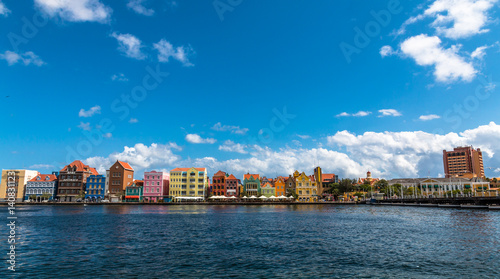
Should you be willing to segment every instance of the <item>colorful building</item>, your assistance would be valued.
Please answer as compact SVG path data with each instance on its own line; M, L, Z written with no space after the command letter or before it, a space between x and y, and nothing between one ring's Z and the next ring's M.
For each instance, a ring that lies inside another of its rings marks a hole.
M279 176L274 180L275 196L277 197L286 195L285 184L286 182L285 177Z
M238 179L232 174L226 178L226 196L229 197L238 197L239 193L239 184L241 184L239 179Z
M260 175L258 174L252 174L246 173L248 174L244 174L243 187L244 195L249 196L247 197L254 196L260 196L261 190L261 186Z
M143 200L143 186L141 185L139 185L134 182L132 185L126 187L125 194L125 202L142 202Z
M145 172L144 175L143 200L146 202L156 202L163 201L170 202L169 193L169 189L170 173L164 172L150 171L152 172Z
M303 172L298 176L296 178L296 193L298 197L297 200L300 202L317 202L318 200L318 189L317 184L313 175L309 176L308 176Z
M169 194L173 199L177 201L188 200L200 200L205 199L205 195L208 189L209 183L206 168L193 168L176 168L170 171L170 181Z
M56 197L57 191L57 182L58 184L57 171L52 174L40 174L33 178L27 182L26 189L25 200L33 200L37 201L48 200L52 200Z
M105 186L106 178L104 175L90 175L87 179L86 185L85 198L86 199L92 201L99 201L104 199L106 194L105 190Z
M226 196L226 181L227 175L226 173L219 170L218 172L213 175L212 179L211 188L211 194L215 196Z
M275 189L272 183L268 181L261 185L261 195L268 197L268 198L272 196L276 197Z
M291 197L292 193L296 193L296 177L293 175L288 175L290 176L286 178L285 183L285 196L289 197L290 195Z
M485 177L484 172L482 153L480 149L475 149L471 146L467 146L465 147L456 147L453 151L449 151L443 150L443 158L444 168L445 174L447 178L452 177L459 177L466 176L470 178L476 177L483 178Z
M109 196L111 202L116 202L120 201L123 197L125 193L125 187L132 185L133 181L134 170L128 163L119 161L117 160L109 169Z
M78 160L77 160L66 166L59 172L58 183L58 188L57 197L60 201L64 201L69 202L76 201L80 197L84 197L85 193L87 178L92 175L99 175L95 168L92 168Z
M372 178L371 172L369 170L367 173L367 177L365 178L358 178L358 180L357 184L361 184L360 185L364 184L373 186L376 182L380 181L380 179L378 178Z
M318 187L318 194L321 198L322 197L326 190L330 189L333 185L333 184L338 183L338 176L332 173L323 173L321 167L316 167L314 170L314 175L316 183L317 181Z
M458 191L463 194L464 192L469 191L475 193L475 195L480 195L484 192L490 192L490 182L487 181L480 178L472 178L472 179L457 177L452 177L450 178L411 178L393 179L388 181L389 185L399 185L404 191L409 188L416 189L414 195L431 196L429 195L438 196L444 195Z
M0 201L8 201L9 195L8 193L12 193L10 189L15 189L14 197L16 202L22 202L25 195L26 187L28 181L39 175L39 171L16 169L18 170L2 170L2 176L0 182Z

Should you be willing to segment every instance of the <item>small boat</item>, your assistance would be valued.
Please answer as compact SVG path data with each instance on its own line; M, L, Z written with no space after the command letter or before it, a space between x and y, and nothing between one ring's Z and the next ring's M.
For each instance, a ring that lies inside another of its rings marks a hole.
M87 204L84 204L84 206L87 206Z

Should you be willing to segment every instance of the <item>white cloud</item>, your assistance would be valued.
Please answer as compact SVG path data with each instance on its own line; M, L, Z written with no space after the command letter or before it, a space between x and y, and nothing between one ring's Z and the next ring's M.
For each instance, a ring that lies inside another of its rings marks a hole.
M59 16L61 19L74 22L87 22L85 21L94 22L92 21L103 23L108 22L112 12L111 8L103 4L98 0L35 0L35 5L50 16L52 17Z
M130 34L118 34L114 31L111 35L111 36L118 40L119 45L118 50L122 52L126 57L142 60L146 58L146 54L143 53L141 49L144 47L140 39Z
M223 145L220 145L218 149L222 151L231 152L236 152L241 154L245 154L249 153L245 150L246 146L238 143L236 143L230 140L226 140Z
M475 77L477 72L474 68L471 63L466 62L462 57L457 54L460 47L456 45L446 49L441 46L441 40L436 36L430 37L424 34L423 34L406 39L401 45L402 52L415 60L418 65L425 66L434 66L434 75L437 81L444 82L449 82L456 81L460 79L469 82Z
M336 115L336 117L351 117L349 116L358 117L363 117L367 116L371 114L371 112L367 111L359 111L359 112L352 114L345 112L339 113L341 114Z
M486 49L490 47L488 46L483 46L476 48L471 54L471 58L482 60L486 54Z
M134 118L132 118L129 120L130 121L128 122L133 124L134 123L138 123L138 119Z
M147 146L142 143L138 143L131 147L125 146L123 151L119 153L115 153L111 154L107 157L92 157L84 160L84 163L96 168L99 173L104 173L108 169L118 160L126 162L132 166L136 172L135 179L141 179L137 174L138 171L147 171L167 166L173 166L174 163L180 160L180 156L174 154L171 150L182 150L179 146L174 143L162 144L158 144L154 143L149 146Z
M1 0L0 2L0 15L6 16L11 12L5 5Z
M5 51L4 54L0 53L0 59L5 60L6 60L9 66L16 64L20 62L27 66L31 64L38 66L42 66L46 63L40 59L37 55L30 51L19 54L15 52L9 51Z
M308 135L307 135L297 135L299 138L304 139L308 139L312 137Z
M247 128L241 128L238 126L222 125L221 122L219 122L215 124L211 129L218 131L231 131L231 133L243 135L245 134L250 130Z
M216 139L210 138L203 138L197 134L187 134L185 138L188 142L196 144L203 144L207 143L210 144L214 144L216 141Z
M104 136L102 137L107 138L111 138L112 137L112 133L106 133L102 135Z
M423 121L427 121L437 119L441 118L440 117L440 116L433 114L429 114L431 115L422 115L418 118Z
M93 107L92 107L88 110L81 109L79 112L79 117L91 117L96 114L100 114L101 112L101 107L97 105Z
M192 47L179 46L174 48L172 44L164 39L162 39L157 43L153 44L154 48L158 51L158 60L161 62L168 62L171 57L176 60L180 61L185 66L194 66L190 61L189 63L188 55L193 52Z
M81 128L83 130L89 131L91 130L90 123L88 122L80 122L80 123L77 127Z
M380 113L379 117L390 116L392 116L397 117L403 115L400 112L394 109L382 109L378 111Z
M424 13L425 16L430 16L436 18L431 25L436 29L437 33L451 39L466 38L481 33L487 32L490 30L482 28L488 23L488 12L498 0L435 0Z
M115 74L111 76L111 79L114 81L128 81L128 77L127 79L123 73L117 73L119 74Z
M143 3L146 1L144 0L129 0L128 4L127 2L127 7L132 10L139 14L147 16L151 16L154 15L155 11L154 10L149 8L149 9L144 6Z
M27 168L35 170L40 169L54 169L55 167L55 166L48 164L35 164L30 166Z
M382 57L390 56L394 54L396 54L396 53L392 47L388 45L384 46L380 49L380 52L379 52Z

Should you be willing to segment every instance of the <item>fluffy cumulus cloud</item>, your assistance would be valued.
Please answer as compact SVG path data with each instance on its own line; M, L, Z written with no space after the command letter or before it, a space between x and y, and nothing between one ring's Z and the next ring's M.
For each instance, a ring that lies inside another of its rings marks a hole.
M245 134L250 130L247 128L241 128L238 126L222 125L221 122L219 122L215 124L211 129L218 131L231 131L231 133L243 135Z
M427 121L431 120L438 119L441 117L439 116L434 114L431 114L427 115L422 115L418 118L423 121Z
M242 154L246 154L248 153L245 149L246 147L247 146L239 143L236 143L230 140L226 140L223 144L224 145L220 145L218 149L222 151L230 152L234 152Z
M84 163L96 168L100 174L104 174L109 167L117 160L127 162L133 167L135 171L140 171L156 169L160 169L166 166L171 166L176 162L180 160L180 156L174 154L173 151L181 151L180 147L174 143L160 144L153 143L149 147L141 143L137 143L132 147L125 146L122 152L113 153L106 157L92 157L84 160Z
M395 117L402 116L401 112L400 112L395 109L382 109L378 111L380 113L379 117L391 116Z
M161 62L168 62L170 58L172 58L180 62L185 66L195 66L189 61L188 57L193 51L191 47L181 46L175 47L169 42L162 38L158 43L153 44L153 46L158 52L158 60Z
M0 2L0 15L5 16L7 16L10 12L10 11L1 0Z
M147 16L151 16L154 15L155 11L153 9L147 8L142 4L147 1L143 0L129 0L128 4L127 2L127 7L137 13L143 15Z
M380 52L379 52L382 57L390 56L396 53L392 47L388 45L384 46L380 49Z
M118 50L123 53L127 57L142 60L146 58L146 54L142 51L143 45L140 39L139 39L133 35L129 34L119 34L115 32L110 35L117 40L119 45Z
M458 54L459 48L461 46L453 46L447 49L441 46L441 39L436 36L428 36L423 34L406 39L401 45L401 51L406 55L414 59L417 64L423 66L434 66L434 75L437 81L442 82L451 82L459 80L470 82L476 76L477 72L470 62L466 62L465 59Z
M436 29L437 33L451 39L466 38L481 33L488 32L488 29L484 29L484 27L488 22L488 12L498 0L437 0L431 4L427 10L425 10L424 15L435 18L434 19L432 26Z
M200 135L196 134L187 134L185 138L186 140L187 141L194 144L214 144L216 141L216 139L210 138L202 138Z
M92 106L89 110L81 109L79 112L79 117L91 117L96 114L100 114L101 112L101 107L97 105L93 107Z
M257 173L271 177L277 175L287 175L297 170L312 174L314 166L320 165L327 172L332 172L342 177L356 178L365 176L369 169L375 176L385 178L438 176L443 175L442 151L466 144L481 148L486 166L498 166L500 161L495 154L500 153L500 126L492 122L486 125L458 133L451 133L443 135L428 133L420 131L408 132L366 132L360 136L348 131L340 131L326 138L328 147L319 147L310 149L299 147L287 147L276 150L256 145L245 147L246 153L235 152L235 158L224 160L219 160L211 156L194 158L183 158L178 154L182 149L174 143L162 145L154 144L147 146L141 143L137 144L133 147L125 147L122 153L114 153L106 157L94 157L86 159L85 163L97 168L102 173L117 160L129 162L136 171L136 177L140 177L140 171L156 169L172 169L176 167L207 167L210 174L222 169L239 177L248 172ZM238 146L233 142L225 142L223 146Z
M488 159L485 164L491 163L498 164L498 159L493 159L494 154L500 152L500 125L493 123L459 133L451 133L443 135L433 134L419 131L413 132L385 132L381 133L369 132L359 135L346 131L338 132L334 135L327 138L329 146L344 149L350 158L379 176L386 177L413 177L417 176L424 177L431 175L435 176L443 173L442 151L466 144L481 148Z
M97 22L104 23L109 21L112 11L110 8L98 0L35 0L35 5L40 9L51 17L55 17L57 16L64 20L75 22Z
M5 51L4 54L0 53L0 59L5 60L6 60L9 66L17 64L18 62L22 62L25 66L32 65L41 66L45 64L45 62L41 59L34 53L30 51L22 53L20 53L9 51Z

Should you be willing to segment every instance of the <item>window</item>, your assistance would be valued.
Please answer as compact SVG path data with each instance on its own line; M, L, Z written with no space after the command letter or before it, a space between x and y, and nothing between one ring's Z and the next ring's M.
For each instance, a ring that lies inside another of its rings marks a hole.
M160 188L157 188L157 191L155 192L159 193L160 192Z
M157 182L157 186L161 185L160 184L160 182Z
M146 182L146 186L149 186L149 182Z

